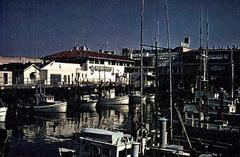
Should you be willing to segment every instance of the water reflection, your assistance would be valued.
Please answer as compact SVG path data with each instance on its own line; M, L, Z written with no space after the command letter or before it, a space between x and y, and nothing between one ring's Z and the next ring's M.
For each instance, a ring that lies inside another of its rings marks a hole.
M128 118L128 105L107 107L103 108L99 111L90 108L78 110L74 109L69 109L68 113L46 114L23 115L7 116L6 123L6 127L8 130L10 150L8 156L58 156L57 150L57 146L59 143L60 137L67 137L75 133L79 133L82 128L88 127L108 129L112 130L125 129L127 128Z

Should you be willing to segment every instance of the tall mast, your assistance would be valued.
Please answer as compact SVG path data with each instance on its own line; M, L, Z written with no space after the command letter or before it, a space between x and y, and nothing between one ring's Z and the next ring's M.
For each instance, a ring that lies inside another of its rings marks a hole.
M140 114L141 120L141 127L143 124L143 100L142 102L143 94L143 21L144 5L144 0L142 0L141 5L141 28L140 33L141 35L140 40L140 44L141 58L140 73L141 77L140 75L140 95L141 97L140 102L141 116Z
M206 36L205 40L206 44L205 42L206 46L206 48L203 55L204 59L204 72L203 81L205 82L204 86L205 84L204 88L205 90L206 86L207 82L206 83L207 79L207 68L208 54L208 28L209 30L208 23L208 11L206 14Z
M208 49L209 35L209 26L208 15L208 11L206 14L206 49Z
M231 51L231 105L234 105L234 100L233 102L234 94L234 67L233 52L233 48Z
M159 19L157 22L157 34L156 41L160 42L160 32L159 23Z
M199 25L200 29L200 37L199 35L200 39L200 48L201 50L203 46L202 43L203 45L202 40L202 30L203 18L202 14L203 10L203 8L201 5L200 16L200 27Z
M159 103L158 101L159 97L159 90L158 92L159 88L159 80L158 65L158 47L157 36L155 39L155 117L156 115L155 119L156 117L155 121L155 125L157 126L159 119L158 119Z
M169 67L169 96L170 112L170 139L172 143L173 140L173 110L172 95L172 63L171 59L170 44L170 39L169 24L169 20L168 9L167 2L166 0L164 1L165 3L166 16L167 28L167 41L168 51Z
M143 99L142 101L143 97L143 21L144 5L144 0L142 0L141 3L141 26L140 26L141 28L140 33L141 35L140 40L140 44L141 58L140 75L140 108L141 116L140 114L141 131L143 131ZM140 152L143 156L144 152L143 143L143 132L141 135L141 140L140 145L141 149Z
M200 45L199 50L200 48L199 57L199 79L198 77L199 83L199 89L198 87L199 99L198 105L199 113L199 127L201 126L200 119L202 111L202 66L203 68L202 63L202 52L203 54L202 50L203 46L202 39L202 28L203 18L202 14L203 10L203 6L201 6L200 13L199 30L200 28L199 36L200 38L199 39Z
M208 29L209 29L208 20L208 11L206 14L206 37L205 41L206 47L204 51L203 52L203 59L204 63L203 64L204 68L203 75L204 91L204 111L203 109L204 113L204 120L206 120L206 117L208 113L208 70L207 72L208 68L208 38L209 34Z

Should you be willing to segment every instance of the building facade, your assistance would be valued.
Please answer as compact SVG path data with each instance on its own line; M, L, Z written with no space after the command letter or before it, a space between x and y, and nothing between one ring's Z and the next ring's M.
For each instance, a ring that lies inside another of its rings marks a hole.
M240 65L239 67L240 59L240 49L232 49L228 48L224 49L223 48L221 49L208 49L207 66L206 73L207 71L207 81L209 90L216 91L222 88L227 89L225 90L229 91L231 90L232 82L232 76L234 76L233 81L235 90L236 89L240 86L239 76L240 78ZM204 49L200 49L198 50L192 50L185 53L181 53L181 57L183 62L182 64L183 68L183 74L184 86L188 89L192 87L197 88L201 77L203 80L203 69L204 71L203 61L205 56L203 54Z
M83 79L81 71L81 67L80 64L69 63L53 62L55 61L51 62L42 68L41 67L41 72L40 77L42 81L43 81L45 85L62 85L66 84L70 85L72 84L76 84L82 80L80 79Z
M56 62L51 64L59 64L53 69L58 69L62 76L55 76L52 75L52 80L53 79L63 80L60 82L65 82L69 83L72 82L73 84L80 83L98 83L100 82L120 84L127 84L129 81L129 73L125 73L125 68L131 66L135 62L126 57L127 56L114 55L111 53L101 51L97 52L90 51L87 49L75 47L71 50L62 52L47 56L43 59L46 61L54 61ZM69 64L75 64L70 67L65 72L59 68L61 62L61 68L66 66ZM47 70L50 66L47 67L42 70ZM49 75L48 78L51 78Z
M11 86L12 84L12 72L10 71L0 71L0 86Z

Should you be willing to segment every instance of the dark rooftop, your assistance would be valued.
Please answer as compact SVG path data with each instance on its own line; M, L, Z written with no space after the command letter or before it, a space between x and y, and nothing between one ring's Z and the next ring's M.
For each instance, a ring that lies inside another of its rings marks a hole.
M52 60L67 59L73 59L75 60L79 58L97 58L102 59L117 60L130 62L134 62L126 56L115 55L106 53L96 52L91 51L87 50L73 50L71 51L65 51L57 53L44 57L44 59Z

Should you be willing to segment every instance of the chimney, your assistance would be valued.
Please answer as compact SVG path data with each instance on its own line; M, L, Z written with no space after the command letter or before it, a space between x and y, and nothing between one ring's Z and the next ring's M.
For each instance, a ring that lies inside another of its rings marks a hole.
M73 51L79 50L79 47L75 46L70 50Z
M102 49L99 50L100 53L104 53L104 50Z

